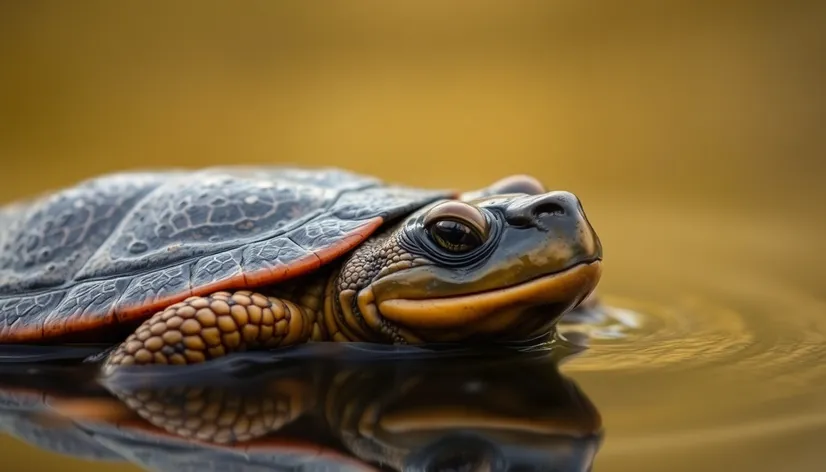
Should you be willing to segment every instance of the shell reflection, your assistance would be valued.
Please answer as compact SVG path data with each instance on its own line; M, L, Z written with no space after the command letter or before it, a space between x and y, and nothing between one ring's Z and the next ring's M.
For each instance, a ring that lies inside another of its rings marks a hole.
M559 373L557 351L538 353L494 353L442 358L434 362L395 359L355 360L308 358L283 359L272 365L257 363L203 376L142 377L133 381L96 383L92 375L68 369L46 375L12 374L3 376L0 415L5 432L37 446L92 460L126 460L148 470L268 470L284 467L333 470L588 470L601 443L603 426L597 409L572 381ZM35 424L50 432L50 439L33 440L30 431ZM53 447L61 442L72 446Z

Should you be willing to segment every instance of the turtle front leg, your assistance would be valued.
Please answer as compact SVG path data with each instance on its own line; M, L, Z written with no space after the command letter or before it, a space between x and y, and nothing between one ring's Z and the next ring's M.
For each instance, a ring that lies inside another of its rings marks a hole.
M249 291L238 291L233 293L219 292L206 296L191 297L156 314L146 321L116 349L109 356L104 365L104 370L123 365L167 364L194 364L221 357L234 352L287 346L314 340L318 341L326 339L322 323L316 323L316 311L289 300L263 295Z

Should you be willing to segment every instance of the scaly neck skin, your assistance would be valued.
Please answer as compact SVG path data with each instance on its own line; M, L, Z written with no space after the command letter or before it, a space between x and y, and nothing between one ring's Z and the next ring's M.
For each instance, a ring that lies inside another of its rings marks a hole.
M291 301L303 308L318 326L321 341L356 342L373 342L380 343L405 342L397 335L393 336L395 328L380 316L371 301L370 283L382 272L381 255L381 238L367 242L341 263L328 266L308 275L284 284L279 284L269 288L266 294Z
M359 341L402 344L413 338L411 334L401 332L400 328L389 322L379 314L373 299L373 295L370 285L377 277L412 266L418 262L413 256L402 249L398 243L396 232L391 229L380 234L375 235L355 250L350 257L344 260L338 268L329 275L324 292L323 320L329 340L342 342Z

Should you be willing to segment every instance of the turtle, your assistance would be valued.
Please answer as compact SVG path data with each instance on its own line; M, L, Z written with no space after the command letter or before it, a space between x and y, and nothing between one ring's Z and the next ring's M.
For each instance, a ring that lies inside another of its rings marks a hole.
M127 170L98 175L37 197L8 204L0 210L0 345L58 346L94 342L109 345L101 363L107 371L123 366L197 364L245 350L276 349L311 342L355 342L413 345L441 344L484 345L535 340L552 332L556 322L595 291L602 272L602 245L577 196L565 190L547 190L540 180L527 174L509 175L480 190L466 192L408 186L336 167L226 165L193 169Z

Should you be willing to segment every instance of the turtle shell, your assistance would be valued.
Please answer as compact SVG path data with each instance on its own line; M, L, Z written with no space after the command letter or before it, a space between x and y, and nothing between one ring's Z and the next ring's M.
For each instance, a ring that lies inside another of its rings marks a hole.
M309 169L273 166L269 167L231 167L108 174L30 201L12 204L0 209L0 343L47 340L145 318L160 309L194 295L272 284L308 273L350 251L385 223L441 198L455 196L450 192L420 189L391 185L372 177L333 168Z

